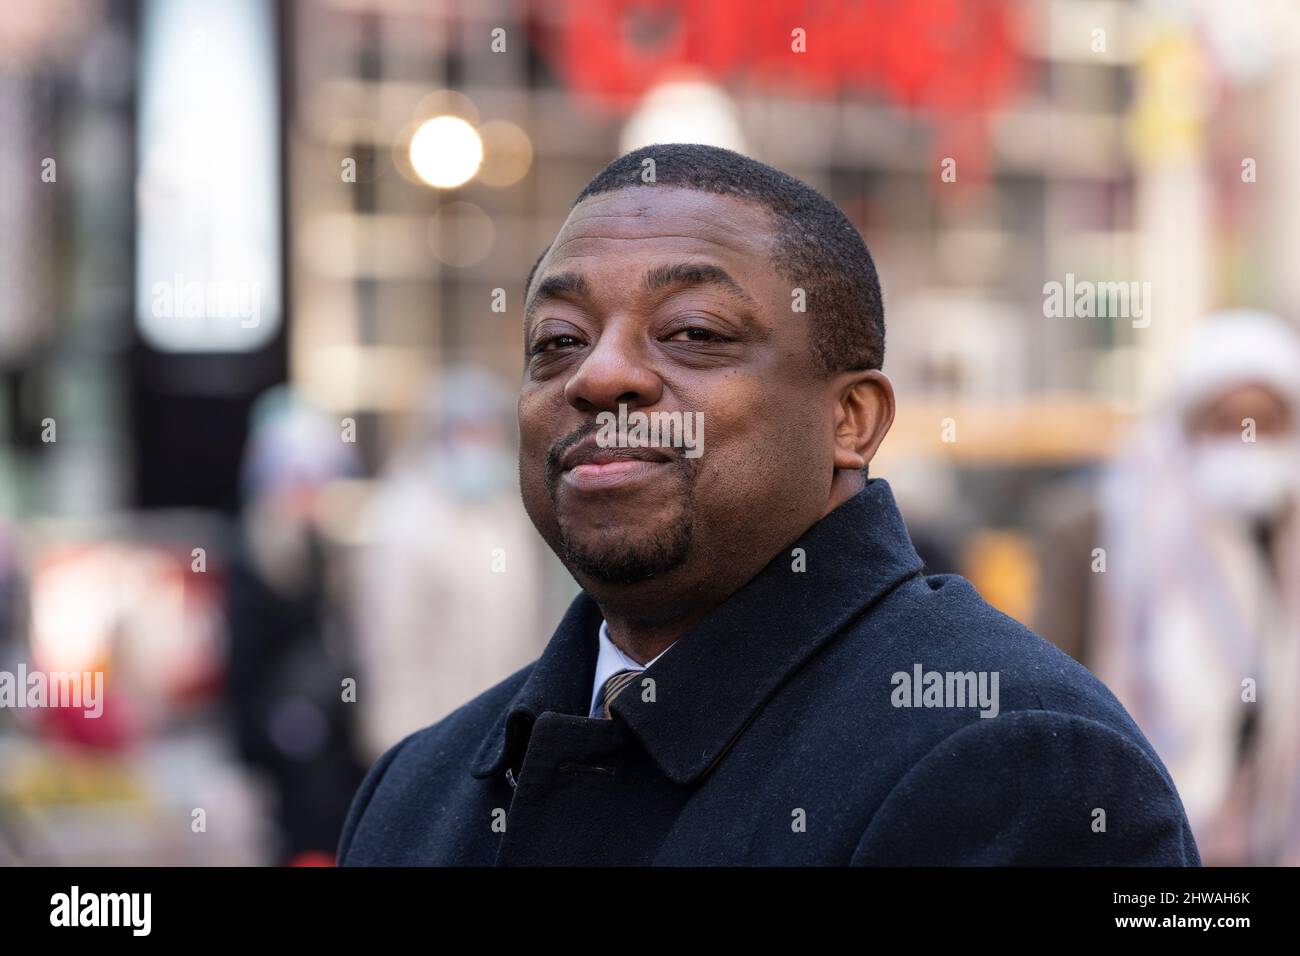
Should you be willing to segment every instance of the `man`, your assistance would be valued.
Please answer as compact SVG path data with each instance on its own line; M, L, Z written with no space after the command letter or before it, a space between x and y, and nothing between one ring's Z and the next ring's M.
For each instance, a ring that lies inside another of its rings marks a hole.
M1089 673L1022 626L991 608L959 576L925 576L886 482L865 472L893 420L895 395L882 367L884 327L880 286L862 238L835 205L801 182L728 150L662 144L623 155L587 185L526 285L526 367L519 403L522 499L533 522L582 587L540 659L432 726L405 738L376 762L356 797L338 847L341 864L478 865L1200 864L1178 796L1158 757L1116 700ZM647 444L621 424L638 414L672 413L705 429L663 428L675 441Z

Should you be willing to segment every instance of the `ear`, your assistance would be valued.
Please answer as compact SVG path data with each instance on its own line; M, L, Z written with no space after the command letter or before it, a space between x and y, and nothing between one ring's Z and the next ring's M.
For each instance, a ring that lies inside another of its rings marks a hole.
M892 424L895 413L895 397L891 381L880 370L858 370L838 374L833 381L833 392L836 397L835 416L835 445L834 468L859 471L869 464Z

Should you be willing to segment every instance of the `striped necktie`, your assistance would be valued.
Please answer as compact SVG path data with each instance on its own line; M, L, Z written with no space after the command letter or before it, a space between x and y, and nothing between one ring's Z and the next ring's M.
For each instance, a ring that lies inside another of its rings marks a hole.
M603 682L596 706L601 710L602 719L611 719L610 706L619 694L629 686L642 671L637 669L623 669L612 675Z

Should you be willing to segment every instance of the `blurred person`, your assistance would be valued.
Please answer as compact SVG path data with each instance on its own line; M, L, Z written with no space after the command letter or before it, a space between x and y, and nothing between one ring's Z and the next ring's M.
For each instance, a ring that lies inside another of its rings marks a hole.
M358 646L364 691L359 696L364 741L372 760L398 739L448 714L470 695L505 678L536 657L545 642L542 619L543 571L532 531L519 505L513 437L513 402L507 389L484 370L467 367L445 369L415 410L409 436L383 474L364 524L365 543L358 560Z
M1080 665L988 604L957 575L925 575L886 480L865 473L894 418L894 389L883 372L884 318L879 278L862 238L838 207L808 185L738 153L706 146L671 144L638 149L612 162L579 194L562 228L525 283L525 371L518 402L522 499L535 527L582 587L539 659L437 722L398 741L374 764L356 796L339 844L340 863L497 865L1200 864L1197 850L1172 781L1154 751L1114 697ZM671 441L645 441L649 413L680 421ZM636 413L642 436L610 426Z
M1230 311L1213 316L1193 333L1177 365L1172 396L1133 434L1102 480L1098 542L1106 554L1105 572L1093 577L1089 664L1128 707L1166 763L1178 787L1207 864L1300 864L1300 558L1300 335L1276 316L1254 311Z
M321 491L332 481L354 475L359 468L352 446L344 441L337 425L282 385L263 394L254 405L243 467L239 544L232 559L230 582L230 642L226 695L241 758L271 781L276 800L275 815L283 839L275 855L277 862L291 864L314 860L333 849L351 794L364 770L356 740L354 705L343 701L342 681L355 673L350 657L339 558L322 530Z

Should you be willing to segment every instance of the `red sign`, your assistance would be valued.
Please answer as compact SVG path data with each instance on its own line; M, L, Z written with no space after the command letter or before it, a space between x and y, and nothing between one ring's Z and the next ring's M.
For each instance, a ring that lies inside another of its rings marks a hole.
M533 0L533 28L539 49L568 86L608 109L625 112L676 66L693 65L727 85L747 84L826 96L849 90L868 92L908 107L945 112L984 110L1004 101L1013 90L1019 74L1017 5L999 0L683 0Z

